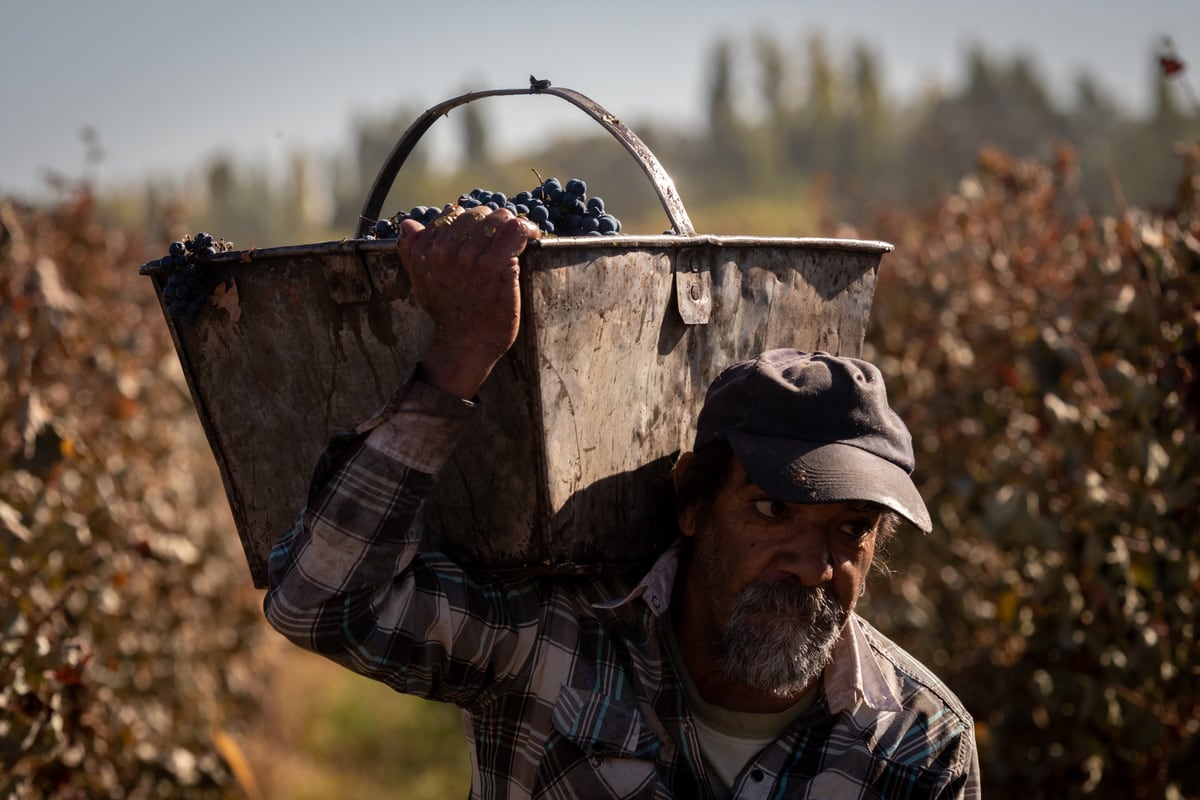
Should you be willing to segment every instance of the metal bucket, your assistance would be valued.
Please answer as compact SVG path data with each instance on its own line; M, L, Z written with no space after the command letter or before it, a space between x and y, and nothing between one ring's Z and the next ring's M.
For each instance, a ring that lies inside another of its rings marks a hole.
M518 339L480 391L481 407L423 511L427 535L473 570L567 573L642 567L675 535L661 497L673 456L687 447L705 388L726 365L770 347L786 346L858 356L861 350L880 259L892 246L877 241L696 235L666 172L630 131L591 101L567 89L545 89L585 109L627 146L652 180L678 235L550 238L531 243L521 258L522 321ZM238 315L210 307L193 326L179 326L167 315L184 374L222 476L255 585L265 587L267 556L274 540L291 525L304 503L312 468L332 432L355 424L380 408L424 352L432 330L428 317L416 305L393 241L363 239L302 245L215 255L207 269L237 290ZM452 107L485 96L525 91L501 90L460 96L429 110L406 132L379 176L363 211L364 226L374 220L400 163L432 121ZM153 262L142 267L162 297L164 277Z

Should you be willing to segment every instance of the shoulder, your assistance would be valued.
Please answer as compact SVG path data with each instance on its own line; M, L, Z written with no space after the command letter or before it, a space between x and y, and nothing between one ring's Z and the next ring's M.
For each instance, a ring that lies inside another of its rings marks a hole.
M885 664L891 667L899 684L901 702L907 707L913 704L931 705L951 715L964 726L973 726L973 719L955 693L923 663L895 642L890 639L861 617L855 616L856 620L874 655Z
M893 668L902 688L901 698L916 694L925 696L945 706L947 710L965 722L971 722L971 715L950 687L912 654L885 636L861 616L855 616L874 655Z
M978 784L979 767L975 736L974 720L955 693L919 660L860 618L856 618L877 665L886 673L900 704L899 712L877 716L872 726L872 747L893 769L914 770L926 779L936 778L962 796L973 796Z

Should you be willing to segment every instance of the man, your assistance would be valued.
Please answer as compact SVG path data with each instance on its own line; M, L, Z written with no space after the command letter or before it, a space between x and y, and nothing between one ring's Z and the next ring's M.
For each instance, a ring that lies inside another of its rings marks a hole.
M471 398L517 336L519 254L538 230L504 210L454 208L427 228L405 221L398 246L418 301L435 321L433 340L418 369L380 414L332 443L314 477L307 509L272 551L266 613L273 626L293 641L402 691L460 706L473 764L471 797L813 797L978 797L978 771L972 720L952 693L922 666L853 613L877 547L903 519L930 531L930 517L912 481L913 457L908 431L888 406L881 375L865 361L787 350L774 350L724 371L709 390L699 418L694 450L681 456L674 471L681 538L641 577L489 579L466 574L439 552L423 552L412 522L472 412Z

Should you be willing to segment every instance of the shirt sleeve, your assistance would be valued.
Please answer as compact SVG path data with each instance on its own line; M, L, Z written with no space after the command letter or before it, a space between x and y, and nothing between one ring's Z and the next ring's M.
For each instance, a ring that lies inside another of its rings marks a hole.
M445 464L472 417L474 405L412 378L407 381L382 411L354 429L334 436L313 473L307 504L294 525L271 549L264 610L271 625L291 641L404 692L466 706L492 681L517 671L530 652L537 602L534 587L492 586L475 581L439 552L422 552L418 513L435 484L435 472Z

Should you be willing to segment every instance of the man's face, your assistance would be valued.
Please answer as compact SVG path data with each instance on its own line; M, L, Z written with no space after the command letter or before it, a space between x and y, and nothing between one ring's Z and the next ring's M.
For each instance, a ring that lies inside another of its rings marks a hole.
M873 557L880 514L879 506L867 503L796 504L773 499L751 481L735 457L731 475L703 519L695 508L682 512L680 522L685 535L694 536L693 563L687 580L698 582L699 614L708 616L703 625L714 646L713 660L719 670L739 683L780 696L794 695L809 687L824 668L864 584Z

